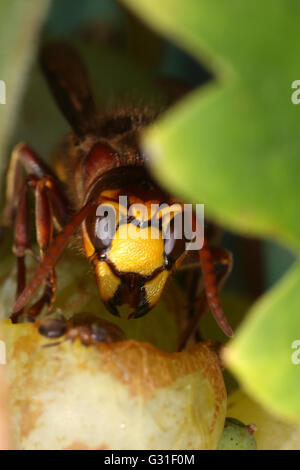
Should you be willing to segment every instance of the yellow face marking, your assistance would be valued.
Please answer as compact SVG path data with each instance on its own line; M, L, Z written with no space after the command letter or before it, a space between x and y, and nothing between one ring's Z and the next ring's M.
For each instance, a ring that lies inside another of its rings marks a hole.
M120 191L118 189L114 189L112 190L104 190L101 194L101 196L117 200Z
M147 206L144 204L139 203L135 203L131 205L128 213L129 216L132 216L142 222L147 221L149 218L149 212Z
M98 287L101 297L104 301L108 301L112 299L118 288L121 282L119 278L112 272L110 268L105 261L95 261L95 272L97 280Z
M159 201L155 200L144 201L134 196L130 196L128 199L129 203L129 215L134 217L141 221L144 221L149 220L156 214L157 210L157 206L159 206Z
M131 224L123 224L118 229L113 240L107 254L108 258L120 272L133 272L142 275L148 275L152 274L154 270L164 265L164 243L161 232L155 227L146 227L141 229Z
M182 206L179 204L173 204L160 210L159 210L156 216L158 219L162 217L162 229L164 233L167 229L171 221L176 215L181 213L183 218L182 210Z
M95 249L91 241L86 229L85 225L82 226L83 238L83 243L87 259L88 258L89 258L94 254L95 250Z
M106 207L113 208L111 209L115 211L116 220L117 220L122 216L127 216L127 208L115 201L109 200L106 201L104 197L101 196L98 201L102 203L99 206L99 208L103 206L104 211Z
M151 280L144 284L147 303L148 303L149 307L153 307L158 301L161 295L170 272L166 271L163 271L160 273Z

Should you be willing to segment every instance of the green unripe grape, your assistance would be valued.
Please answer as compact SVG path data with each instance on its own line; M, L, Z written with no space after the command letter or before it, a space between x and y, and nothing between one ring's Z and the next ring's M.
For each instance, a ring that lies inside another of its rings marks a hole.
M232 418L226 418L225 424L223 432L217 448L217 450L257 450L257 446L256 441L253 435L253 431L251 427L245 425L240 421L236 419Z

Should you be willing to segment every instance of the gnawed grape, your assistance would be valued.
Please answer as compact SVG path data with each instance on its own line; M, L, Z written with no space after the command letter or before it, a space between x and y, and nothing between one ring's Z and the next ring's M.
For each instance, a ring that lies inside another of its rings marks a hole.
M256 441L253 434L253 427L244 425L241 421L233 418L227 418L225 422L224 430L218 445L217 450L257 450Z
M8 390L8 404L14 448L21 449L215 449L220 438L226 414L226 392L217 355L209 342L200 343L191 349L176 353L166 353L147 343L129 340L85 346L78 338L73 342L64 335L50 339L39 333L38 323L11 324L9 319L1 324L2 338L5 342L7 351L6 373Z

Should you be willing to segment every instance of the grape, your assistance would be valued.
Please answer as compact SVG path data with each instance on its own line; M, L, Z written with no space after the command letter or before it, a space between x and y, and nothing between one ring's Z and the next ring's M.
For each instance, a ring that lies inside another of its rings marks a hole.
M232 418L227 418L225 422L224 430L218 445L217 450L257 450L256 440L253 435L253 426L246 426L240 421L236 419Z
M230 416L241 420L247 423L255 423L258 429L255 433L257 444L259 450L300 450L300 424L285 422L284 420L272 415L270 412L254 401L241 390L237 390L228 397L228 409L230 412Z

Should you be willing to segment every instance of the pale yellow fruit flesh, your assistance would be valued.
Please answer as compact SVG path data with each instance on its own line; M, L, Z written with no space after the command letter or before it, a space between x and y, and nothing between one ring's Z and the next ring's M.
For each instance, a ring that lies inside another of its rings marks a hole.
M56 342L39 335L36 324L13 325L7 319L2 326L3 336L7 346L7 364L5 368L8 387L9 407L14 445L15 449L215 449L222 432L226 411L226 393L217 355L209 343L200 343L192 349L178 353L163 352L148 344L130 340L109 345L83 346L78 339L74 343L63 341L50 347L43 347Z

